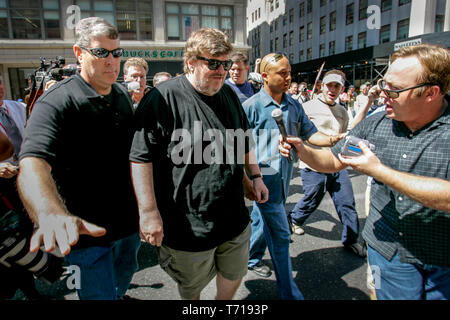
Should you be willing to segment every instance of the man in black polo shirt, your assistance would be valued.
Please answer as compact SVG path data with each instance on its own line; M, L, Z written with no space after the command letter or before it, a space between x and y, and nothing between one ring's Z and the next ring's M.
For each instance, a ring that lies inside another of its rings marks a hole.
M81 72L56 84L42 95L36 104L27 125L20 157L19 192L30 216L39 226L30 243L30 249L35 252L43 242L46 251L52 251L57 245L70 264L80 267L81 285L78 294L80 299L95 299L112 300L120 298L124 295L137 268L137 251L140 244L137 205L132 187L128 158L134 132L133 113L129 96L121 86L115 83L120 69L120 58L122 54L116 28L102 18L85 18L76 25L76 42L72 49L81 65Z
M217 275L217 299L231 300L247 270L250 232L249 215L244 202L243 178L244 166L252 182L257 201L267 201L268 193L249 145L251 134L246 116L237 96L231 87L224 85L226 74L233 62L228 58L233 48L227 36L220 30L204 28L193 33L186 43L184 62L185 74L171 79L160 84L144 97L136 111L137 128L130 156L132 163L132 176L140 210L140 227L146 241L157 246L160 265L177 283L182 299L199 299L202 289ZM235 133L238 139L233 139Z
M424 299L431 300L450 298L450 131L450 111L447 93L450 88L450 53L448 49L431 45L419 45L401 49L392 56L392 62L384 78L378 85L386 104L386 112L380 112L362 121L349 134L367 140L375 146L374 153L361 142L362 157L345 157L340 154L344 141L339 142L331 151L315 151L307 147L297 138L288 138L287 141L294 144L301 159L320 171L338 171L349 165L361 172L373 177L369 215L363 233L364 238L368 244L368 259L374 275L377 299ZM284 156L290 147L284 143L280 148Z

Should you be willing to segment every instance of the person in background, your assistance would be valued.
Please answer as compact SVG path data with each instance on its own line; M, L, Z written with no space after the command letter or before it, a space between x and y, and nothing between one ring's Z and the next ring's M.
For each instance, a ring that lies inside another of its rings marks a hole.
M153 87L156 87L158 84L168 80L172 77L170 73L166 72L159 72L155 74L153 78Z
M231 55L231 60L234 62L229 72L230 77L224 82L231 86L234 90L242 103L254 94L256 90L253 87L250 82L247 81L247 76L249 68L248 57L244 54L240 52L236 52Z
M146 92L147 86L146 80L146 76L148 72L148 65L147 61L143 59L138 57L127 59L123 66L123 74L124 82L128 83L133 82L139 82L139 88L131 91L131 98L133 102L133 108L135 109L139 103Z
M287 93L292 97L297 97L297 96L299 92L298 83L296 82L291 82L291 84L290 85Z

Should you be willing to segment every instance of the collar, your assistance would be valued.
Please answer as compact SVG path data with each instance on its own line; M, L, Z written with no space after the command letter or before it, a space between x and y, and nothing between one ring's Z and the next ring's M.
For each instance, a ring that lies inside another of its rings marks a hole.
M79 73L76 73L75 77L76 77L78 81L80 81L85 88L84 88L86 91L85 98L90 99L95 99L99 98L101 99L105 96L101 94L100 94L84 79L83 79ZM116 85L115 82L112 86L110 94L114 91L116 90L115 85Z
M258 94L261 102L264 107L268 107L272 105L276 105L277 106L284 110L284 109L288 108L289 104L294 104L293 99L287 95L288 94L283 93L282 100L280 105L268 94L264 87L262 87Z

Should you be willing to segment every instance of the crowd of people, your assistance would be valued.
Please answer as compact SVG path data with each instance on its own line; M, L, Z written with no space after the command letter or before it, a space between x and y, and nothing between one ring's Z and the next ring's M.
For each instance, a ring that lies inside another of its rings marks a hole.
M184 73L173 77L167 72L155 73L152 88L147 83L148 63L140 58L129 58L123 66L123 85L117 83L123 51L117 29L103 18L92 17L79 20L73 51L80 69L76 74L49 85L36 102L28 119L23 104L4 99L4 87L0 75L0 194L5 204L11 203L19 214L28 215L36 227L28 242L30 251L59 252L68 264L80 267L81 285L76 291L81 300L124 300L131 280L138 267L137 256L142 240L155 246L161 268L176 282L181 299L197 300L208 283L216 277L217 300L231 300L248 271L267 278L273 271L261 261L268 248L280 298L286 300L303 300L303 294L294 279L289 249L291 237L304 235L303 225L319 206L326 192L330 194L343 227L341 238L343 247L380 270L379 283L367 276L377 299L448 299L450 295L449 231L450 227L450 110L448 105L450 85L450 54L447 49L427 44L403 48L394 54L388 72L375 84L363 83L357 95L341 70L328 70L315 85L292 81L290 61L283 54L271 53L258 60L254 72L250 72L247 54L235 52L227 34L207 27L193 32L186 42L183 60ZM346 167L369 176L370 198L364 230L360 231L352 186ZM294 167L298 162L305 196L287 213L286 200ZM374 151L362 142L355 147L361 156L344 156L341 151L349 135L364 139L376 146ZM0 278L20 277L28 271L0 264ZM23 282L1 292L3 299L20 287L33 298L37 293ZM273 118L274 111L281 114L288 137L280 136L279 124ZM244 197L254 202L250 213L246 207Z

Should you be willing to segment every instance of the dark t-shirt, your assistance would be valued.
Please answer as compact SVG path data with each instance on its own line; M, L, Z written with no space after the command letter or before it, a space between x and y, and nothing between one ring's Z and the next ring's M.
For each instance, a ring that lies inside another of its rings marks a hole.
M134 122L131 101L126 92L117 84L113 85L111 94L105 97L100 95L87 83L78 74L55 85L41 96L36 103L24 132L24 139L19 159L27 157L37 157L45 159L52 168L52 175L69 212L74 215L105 228L107 232L105 236L97 238L82 236L75 248L102 245L138 232L138 214L136 201L132 185L129 164L129 153L134 133Z
M137 129L133 142L130 161L153 164L153 176L156 201L164 223L164 244L174 249L188 251L201 251L210 249L239 235L249 223L249 215L244 203L242 182L243 174L243 155L249 151L249 137L241 145L236 140L226 139L226 131L232 132L236 129L248 130L248 122L238 98L231 87L225 86L215 95L211 97L199 94L184 75L169 80L161 84L142 100L136 112ZM205 133L215 131L215 137L225 137L223 147L229 142L235 154L227 160L218 156L223 148L218 147L213 153L211 139L205 139ZM207 156L213 154L224 161L209 161Z

